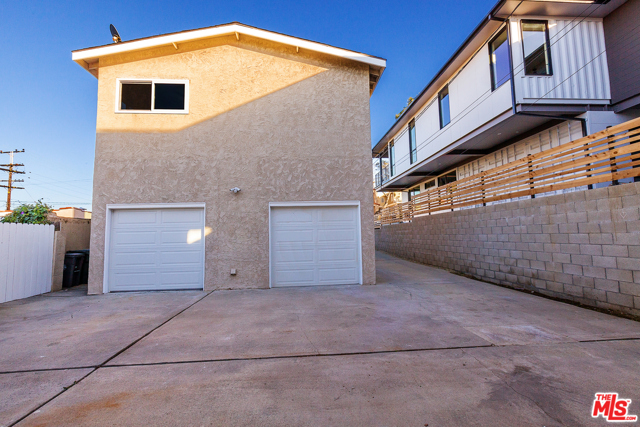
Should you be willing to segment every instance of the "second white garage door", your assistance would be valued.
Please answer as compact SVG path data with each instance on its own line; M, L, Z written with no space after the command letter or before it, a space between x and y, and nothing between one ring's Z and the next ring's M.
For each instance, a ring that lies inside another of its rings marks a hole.
M272 206L270 220L270 237L271 287L359 284L361 275L359 217L359 206L310 206L306 207L296 206Z
M108 268L108 291L172 290L179 289L204 289L204 208L163 208L161 209L116 209L111 211Z

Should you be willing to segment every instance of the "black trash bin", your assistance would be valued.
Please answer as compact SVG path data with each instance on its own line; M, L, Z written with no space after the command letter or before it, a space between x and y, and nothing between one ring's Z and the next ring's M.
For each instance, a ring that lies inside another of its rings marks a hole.
M63 288L68 288L79 285L81 273L83 264L84 264L85 254L81 253L73 252L69 252L65 254L65 259L63 273Z
M79 284L88 284L89 259L90 251L89 249L84 249L86 250L82 250L72 251L75 253L81 253L85 255L80 275L80 279Z

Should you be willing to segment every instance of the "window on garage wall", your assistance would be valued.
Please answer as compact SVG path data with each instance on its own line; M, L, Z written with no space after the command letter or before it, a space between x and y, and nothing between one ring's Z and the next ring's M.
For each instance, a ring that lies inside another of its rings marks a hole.
M117 83L116 100L116 112L125 113L152 113L175 114L184 114L188 113L188 81L184 80L177 80L139 79L135 80L129 79L118 79Z

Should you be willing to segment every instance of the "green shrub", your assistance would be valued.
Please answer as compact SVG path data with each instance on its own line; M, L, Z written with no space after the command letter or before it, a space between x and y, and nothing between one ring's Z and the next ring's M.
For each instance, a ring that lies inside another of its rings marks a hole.
M14 209L12 213L2 218L1 223L43 224L51 224L48 218L48 215L52 208L40 200L33 204L23 204Z

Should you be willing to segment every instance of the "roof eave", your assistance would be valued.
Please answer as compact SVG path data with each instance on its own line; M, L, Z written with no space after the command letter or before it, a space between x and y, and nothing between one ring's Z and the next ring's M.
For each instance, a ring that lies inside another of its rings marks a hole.
M339 57L366 64L373 68L381 70L380 75L386 66L386 60L381 58L324 44L269 31L237 23L231 23L218 26L163 35L103 46L72 51L72 60L88 70L87 64L101 57L127 52L135 51L201 39L233 34L250 36L269 40L286 45Z

